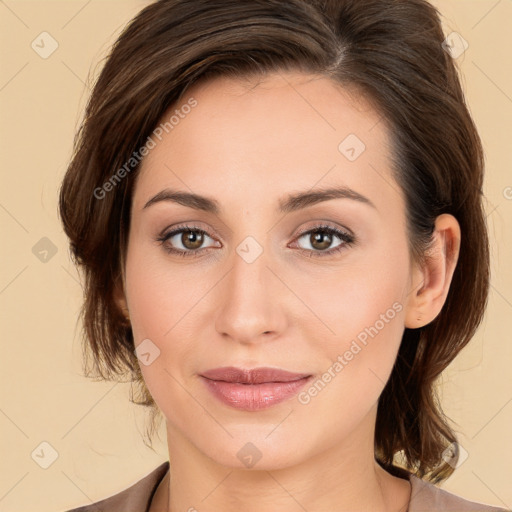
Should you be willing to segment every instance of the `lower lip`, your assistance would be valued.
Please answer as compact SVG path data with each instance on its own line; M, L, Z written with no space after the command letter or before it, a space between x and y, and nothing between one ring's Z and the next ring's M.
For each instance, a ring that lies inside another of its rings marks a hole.
M206 384L209 390L222 402L232 407L242 410L253 411L265 409L291 398L296 395L301 388L309 381L311 377L306 377L298 380L287 382L274 382L258 384L245 384L211 380L203 377L203 380Z

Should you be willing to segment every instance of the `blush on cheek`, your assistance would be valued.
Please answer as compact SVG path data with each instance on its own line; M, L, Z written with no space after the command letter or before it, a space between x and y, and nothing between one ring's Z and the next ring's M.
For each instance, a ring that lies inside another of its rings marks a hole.
M337 309L337 322L334 322L334 311L332 317L336 332L335 340L330 336L325 339L331 340L327 348L333 361L341 358L342 364L353 366L365 365L377 368L392 365L400 344L403 332L403 307L399 301L375 301L371 303L366 302L361 298L366 307L351 307L341 311Z

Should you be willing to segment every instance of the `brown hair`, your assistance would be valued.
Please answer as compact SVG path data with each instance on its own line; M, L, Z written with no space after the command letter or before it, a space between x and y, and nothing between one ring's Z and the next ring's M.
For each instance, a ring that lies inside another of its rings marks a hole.
M137 161L127 171L126 164L146 141L166 110L179 101L191 85L220 75L241 78L288 70L320 75L359 92L372 103L392 129L394 177L405 193L411 254L415 261L425 263L437 215L448 212L457 218L462 232L459 258L444 307L433 321L419 329L405 329L395 366L379 400L375 436L375 458L388 472L403 477L408 470L435 483L447 478L455 469L443 459L443 451L457 439L443 414L436 395L436 379L474 335L486 308L489 285L489 245L482 202L483 152L479 137L467 107L452 57L441 47L444 39L438 11L424 0L162 0L148 5L126 27L114 45L95 84L74 143L74 153L60 190L60 214L75 263L84 268L85 282L83 311L85 371L90 376L86 358L92 353L93 371L103 379L119 379L126 374L141 396L131 401L151 407L153 421L159 411L144 383L134 349L133 334L113 298L121 280ZM122 178L111 179L124 166ZM109 181L108 193L101 187Z

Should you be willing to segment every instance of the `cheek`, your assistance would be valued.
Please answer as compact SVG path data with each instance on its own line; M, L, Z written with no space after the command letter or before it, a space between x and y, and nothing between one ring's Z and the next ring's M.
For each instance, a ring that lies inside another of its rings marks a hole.
M133 246L129 246L126 262L126 289L135 347L145 343L139 348L140 368L149 391L158 403L165 399L181 392L173 377L181 381L192 373L197 364L197 345L198 316L207 302L203 300L214 283L185 268L185 264L180 268L166 260L165 254L158 254L159 249L145 247L134 240ZM146 348L157 356L149 356L152 363L145 365L140 353L146 353Z
M398 352L404 329L404 317L403 292L408 280L408 263L406 245L399 243L365 252L354 264L347 264L346 268L316 278L314 287L304 281L300 292L320 320L314 318L307 336L311 347L318 355L318 360L327 361L320 369L319 382L302 396L303 402L322 409L334 406L334 410L340 409L335 421L337 428L346 428L352 420L346 419L346 412L351 411L353 421L361 418L378 399L391 373ZM323 396L316 400L316 393ZM389 254L386 259L381 254Z
M407 266L399 252L385 263L380 256L366 255L355 264L351 264L341 269L320 275L316 274L313 285L311 279L302 277L297 283L297 293L309 307L316 335L311 335L310 339L319 339L319 334L323 334L322 343L331 357L348 348L352 340L357 339L363 344L374 336L387 341L388 350L392 344L400 341L403 328L403 292L408 280Z
M126 290L136 345L141 339L146 338L164 341L171 336L176 329L181 330L183 325L193 314L192 308L208 293L209 285L204 279L199 279L195 273L167 260L163 249L145 246L134 241L133 246L129 247L126 264Z
M325 327L318 331L318 322L314 323L316 331L312 328L307 336L312 347L318 355L318 360L327 361L320 369L320 373L299 398L300 403L305 405L304 414L330 415L332 422L332 435L351 431L376 403L392 371L404 330L404 309L402 303L402 283L407 277L400 267L387 267L385 272L372 272L370 267L361 266L338 280L336 285L326 278L324 282L316 280L315 294L309 293L309 300L318 306L317 310L322 321L333 330L334 334ZM320 286L325 293L319 292ZM326 333L319 337L319 332Z

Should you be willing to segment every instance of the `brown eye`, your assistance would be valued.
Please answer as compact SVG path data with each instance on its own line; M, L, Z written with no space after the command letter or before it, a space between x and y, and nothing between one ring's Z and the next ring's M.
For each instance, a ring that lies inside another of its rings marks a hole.
M333 239L332 234L324 231L314 231L316 232L311 232L310 237L310 243L312 247L318 250L325 250L329 248L332 243Z
M314 228L302 234L298 239L303 239L307 242L306 247L307 249L318 252L328 252L328 249L332 248L336 238L342 241L333 247L336 247L342 245L343 241L347 241L343 234L336 232L331 228Z
M198 231L192 230L182 231L181 242L184 247L191 250L195 250L200 248L204 242L204 233Z
M314 257L332 256L356 244L356 239L354 235L348 233L327 225L321 225L304 232L297 238L295 243L303 253L309 256ZM306 243L306 248L302 244L305 242L299 243L302 238ZM337 238L338 242L333 246Z
M212 244L204 246L205 242L209 239L213 242L215 241L203 230L197 227L185 226L179 226L170 232L163 234L156 238L168 253L170 253L182 256L196 256L214 246Z

